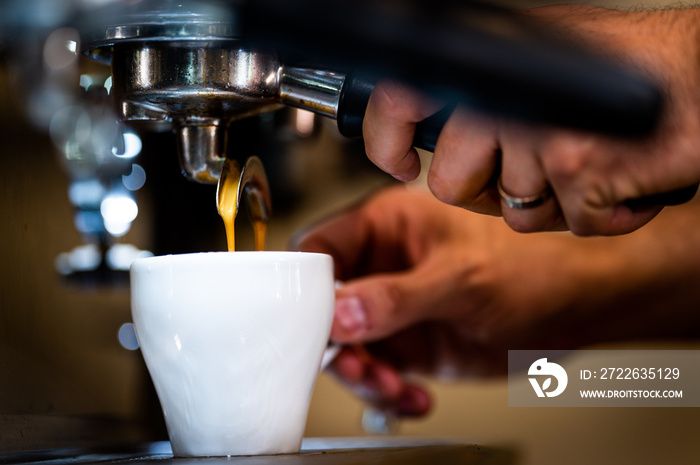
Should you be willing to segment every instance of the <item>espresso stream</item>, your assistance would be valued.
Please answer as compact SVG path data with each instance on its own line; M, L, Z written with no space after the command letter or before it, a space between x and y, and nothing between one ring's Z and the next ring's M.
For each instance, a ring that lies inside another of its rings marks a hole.
M240 209L241 196L245 195L254 231L255 251L264 251L267 226L271 212L271 200L269 188L264 168L259 158L255 157L249 157L242 170L235 160L227 159L224 163L217 188L217 205L219 213L223 220L225 227L229 252L235 251L235 220ZM363 346L359 344L351 346L365 365L375 363L373 358ZM392 429L395 419L390 413L377 411L374 415L382 415L387 430Z
M263 166L259 158L253 156L249 158L241 170L237 161L230 159L226 159L223 166L217 189L217 205L219 213L224 223L227 239L228 251L235 252L235 221L241 205L241 197L245 196L254 231L255 251L261 251L265 249L265 241L267 226L271 212L271 198L267 180Z

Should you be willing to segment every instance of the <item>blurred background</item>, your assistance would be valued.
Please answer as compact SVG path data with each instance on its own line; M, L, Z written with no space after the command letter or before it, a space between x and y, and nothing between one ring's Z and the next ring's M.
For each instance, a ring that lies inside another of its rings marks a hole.
M50 48L74 40L69 30L48 31L35 41L10 38L0 44L0 349L0 461L10 461L13 454L61 448L123 447L146 441L167 439L160 410L131 329L127 269L133 257L155 254L226 250L224 229L215 207L215 186L191 183L181 176L171 132L138 134L117 125L104 104L109 97L109 69L75 56L62 57ZM695 408L508 408L506 379L443 381L425 380L434 396L435 409L427 418L399 421L390 434L406 436L452 437L478 444L512 447L525 463L697 463L700 416ZM268 231L267 250L284 250L293 233L393 182L365 159L361 143L341 137L333 123L298 110L289 109L233 124L229 133L229 156L260 155L267 170L273 197L273 216ZM368 434L362 426L364 406L329 375L319 376L308 418L306 436L360 436ZM237 248L252 250L252 228L243 214L237 223ZM700 344L667 342L604 347L700 349ZM628 1L606 6L634 7L658 5ZM528 7L535 2L512 2L509 6Z

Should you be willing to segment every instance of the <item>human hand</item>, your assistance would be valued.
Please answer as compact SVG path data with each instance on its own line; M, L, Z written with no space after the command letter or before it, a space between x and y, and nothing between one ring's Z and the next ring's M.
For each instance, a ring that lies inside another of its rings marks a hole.
M644 225L661 211L662 205L644 203L643 199L696 184L700 179L700 67L697 34L700 23L700 9L635 12L622 12L586 6L561 5L528 10L522 14L557 26L564 40L583 39L614 60L636 68L658 82L665 91L666 105L659 128L651 137L640 140L621 139L549 127L536 127L475 114L464 108L458 108L447 122L438 140L428 176L429 187L439 200L478 212L499 215L514 229L521 232L568 229L579 235L610 235L627 233ZM363 126L367 155L378 166L401 180L414 179L420 171L420 160L411 145L415 123L435 112L441 105L404 86L391 82L379 82L370 98ZM500 178L505 193L515 197L527 197L551 190L553 194L535 209L513 209L500 197L495 182Z
M662 215L653 224L631 235L611 238L578 238L566 233L524 235L514 232L496 218L475 214L444 204L427 194L402 187L384 190L364 203L321 223L297 238L296 249L327 253L334 257L336 277L345 283L336 293L336 311L330 339L348 346L337 358L331 370L355 392L379 408L404 416L425 414L432 406L428 393L409 374L455 377L479 377L505 374L508 349L573 349L585 344L630 338L677 336L686 331L697 332L699 316L695 317L700 298L695 291L700 263L700 236L682 233L700 227L696 202Z

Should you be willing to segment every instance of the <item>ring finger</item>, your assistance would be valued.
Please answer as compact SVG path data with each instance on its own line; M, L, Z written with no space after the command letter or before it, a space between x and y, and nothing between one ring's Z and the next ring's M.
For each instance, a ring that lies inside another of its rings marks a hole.
M499 184L499 193L501 197L501 208L504 219L509 226L516 231L527 232L560 230L567 229L566 224L553 191L548 183L536 153L536 132L532 129L513 123L504 123L501 127L502 169Z

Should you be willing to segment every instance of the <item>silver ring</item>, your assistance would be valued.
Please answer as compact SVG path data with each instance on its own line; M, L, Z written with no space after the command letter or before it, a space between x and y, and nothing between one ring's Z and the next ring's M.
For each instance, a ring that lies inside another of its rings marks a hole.
M535 195L524 197L516 197L509 194L502 187L501 179L499 177L497 184L498 193L508 207L512 209L522 210L535 208L540 206L548 199L552 196L552 191L549 187L541 192Z

